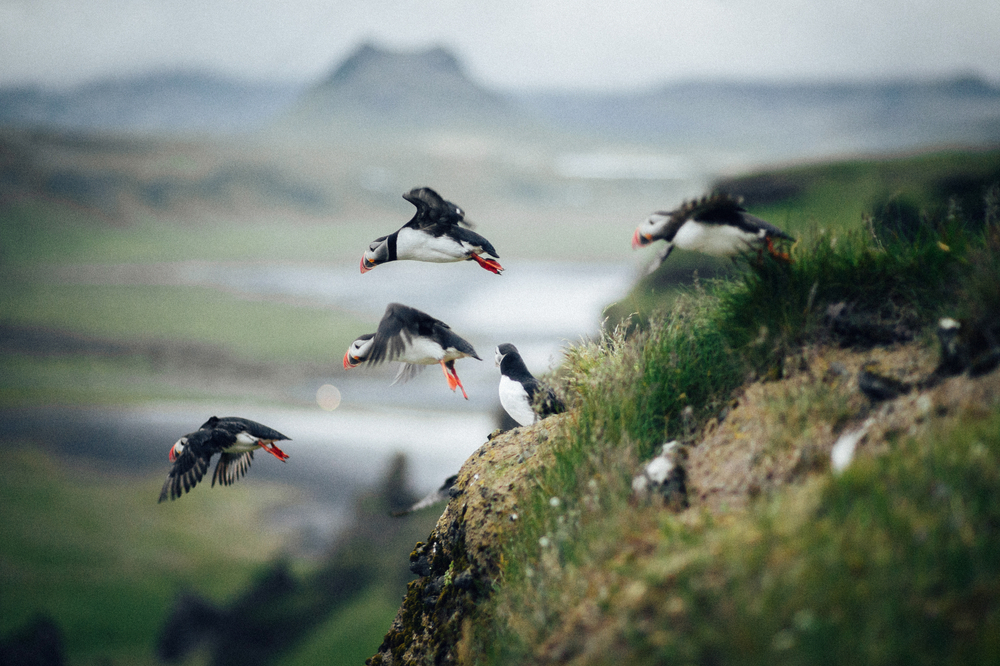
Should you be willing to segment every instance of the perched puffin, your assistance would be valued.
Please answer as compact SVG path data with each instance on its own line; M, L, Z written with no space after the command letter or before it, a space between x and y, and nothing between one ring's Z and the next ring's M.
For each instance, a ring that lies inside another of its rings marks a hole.
M497 261L498 254L490 242L485 238L465 227L464 211L453 203L444 199L431 188L421 187L404 194L403 198L415 205L417 210L413 218L397 231L373 241L363 256L359 267L362 274L381 264L396 260L413 260L440 263L473 260L488 271L498 274L504 269Z
M499 388L499 395L502 406L512 419L522 426L529 425L545 417L564 411L565 407L553 391L536 380L527 368L516 347L509 343L502 343L495 349L495 362L501 373ZM540 391L545 391L542 397L536 397Z
M661 252L650 268L651 273L670 255L675 246L687 250L692 250L715 256L732 256L761 242L765 243L768 250L775 258L788 261L788 255L774 249L773 239L794 240L791 236L767 222L750 214L741 205L742 200L723 193L716 193L691 201L686 201L676 210L655 212L635 230L631 246L636 249L661 239L667 242L666 248Z
M168 456L173 465L161 491L159 502L176 499L192 488L201 480L208 468L212 457L217 453L222 453L213 473L212 486L218 481L222 485L230 485L247 473L255 450L261 448L284 462L288 457L274 442L290 439L279 432L254 421L238 417L212 417L197 430L182 437L171 447Z
M417 309L397 303L391 303L387 307L375 333L362 335L351 344L343 359L344 369L352 368L363 362L375 365L384 361L399 361L403 363L393 382L406 381L422 370L424 366L440 363L451 390L461 388L464 398L468 397L454 367L455 360L465 357L470 357L481 360L470 343L453 332L447 324Z

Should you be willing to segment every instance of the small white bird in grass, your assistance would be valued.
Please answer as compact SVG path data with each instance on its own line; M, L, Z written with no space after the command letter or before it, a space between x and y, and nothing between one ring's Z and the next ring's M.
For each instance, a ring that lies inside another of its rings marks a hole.
M688 504L686 482L687 474L683 464L685 453L679 442L675 440L664 444L659 454L647 462L641 473L633 478L632 485L633 492L637 498L646 499L656 496L662 497L665 502L678 508L686 508Z
M480 235L460 225L465 224L464 211L453 203L444 199L431 188L423 187L413 189L402 197L416 206L417 210L413 218L397 231L372 241L363 256L359 267L363 274L381 264L398 260L413 260L438 263L472 260L488 271L498 274L504 270L497 260L498 254L490 242Z
M716 193L691 201L685 202L676 210L655 212L644 222L637 227L632 240L632 248L636 249L659 240L666 240L666 246L648 270L653 272L668 257L675 247L696 251L715 256L732 256L763 243L774 258L789 262L788 254L774 250L773 239L794 240L791 236L769 223L748 213L741 205L741 200L722 193Z
M522 426L529 425L545 417L564 411L565 407L552 390L538 382L529 371L515 346L509 343L503 343L495 349L495 362L501 373L499 392L501 404L510 417ZM539 392L544 392L539 398Z
M176 499L194 487L203 477L214 454L221 454L213 474L212 487L217 481L222 485L230 485L242 477L249 470L254 451L260 447L283 462L289 457L274 442L290 439L279 432L259 423L239 417L220 417L212 416L200 429L177 440L169 451L169 458L173 465L162 488L159 502Z
M464 398L468 397L455 369L455 360L466 357L471 357L481 361L471 344L453 332L447 324L417 309L397 303L391 303L387 307L375 333L362 335L353 342L344 356L343 363L345 370L366 362L372 366L385 361L399 361L403 363L393 383L410 379L427 365L440 364L443 370L450 389L461 388Z

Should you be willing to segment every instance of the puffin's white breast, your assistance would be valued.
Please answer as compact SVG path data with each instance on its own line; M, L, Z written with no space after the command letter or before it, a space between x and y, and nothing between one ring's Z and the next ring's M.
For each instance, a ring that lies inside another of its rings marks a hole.
M537 417L531 406L527 392L521 384L510 379L506 375L501 375L499 387L499 395L501 403L507 413L522 426L533 424Z
M237 434L235 443L225 448L224 451L228 453L245 452L254 450L260 446L260 439L244 431Z
M464 260L467 255L467 251L460 242L446 235L436 237L408 227L404 227L398 231L396 251L398 259L408 259L432 262L450 262Z
M743 231L735 227L723 224L707 224L688 219L678 230L674 238L675 245L683 249L696 251L715 256L730 256L747 249L748 245L758 238L757 234Z
M445 356L444 351L440 344L428 338L420 337L410 338L402 353L398 358L394 359L403 363L425 365L434 364L440 362Z

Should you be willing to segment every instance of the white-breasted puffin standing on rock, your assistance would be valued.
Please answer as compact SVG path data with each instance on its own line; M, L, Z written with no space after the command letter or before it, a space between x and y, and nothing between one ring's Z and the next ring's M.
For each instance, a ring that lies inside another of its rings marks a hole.
M764 220L750 214L741 206L741 200L722 193L716 193L691 201L686 201L676 210L655 212L636 228L632 241L633 250L659 240L664 240L668 243L649 269L652 273L669 255L675 246L687 250L692 250L715 256L732 256L763 243L774 257L785 261L789 260L788 254L775 250L773 243L774 239L795 240L791 236Z
M374 240L364 254L360 264L361 273L365 273L380 264L397 260L413 260L440 263L474 260L486 270L499 274L503 269L497 260L498 254L490 242L480 235L461 225L466 224L463 210L453 203L444 199L431 188L421 187L404 194L403 198L415 205L417 210L413 218L397 231Z
M387 307L375 333L361 336L352 343L343 359L345 370L366 362L374 366L383 361L399 361L403 363L393 383L410 379L427 365L441 364L450 389L461 388L464 398L469 399L453 365L456 359L470 357L481 360L470 343L453 332L447 324L417 309L397 303L391 303Z
M565 406L552 390L542 384L530 373L516 347L509 343L502 343L495 349L495 362L501 373L499 392L501 404L510 417L522 426L530 425L543 418L564 411ZM540 391L544 392L543 397L537 397Z
M278 431L253 421L238 417L220 417L213 416L196 431L180 438L171 448L168 455L173 465L161 491L159 502L176 499L191 489L201 480L208 468L212 457L217 453L221 455L213 473L212 486L218 481L222 486L230 485L245 475L249 470L255 449L262 449L284 462L289 457L274 442L290 439Z

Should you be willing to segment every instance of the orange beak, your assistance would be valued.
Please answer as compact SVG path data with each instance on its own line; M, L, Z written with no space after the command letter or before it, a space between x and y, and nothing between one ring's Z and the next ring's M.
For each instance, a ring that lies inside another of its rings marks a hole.
M644 235L640 233L639 229L637 228L633 235L632 242L632 250L637 249L650 243L649 237Z
M360 264L360 272L363 274L369 271L377 265L367 261L363 254Z
M343 360L343 365L344 369L349 369L355 367L358 363L354 363L352 359L349 350L345 354Z

